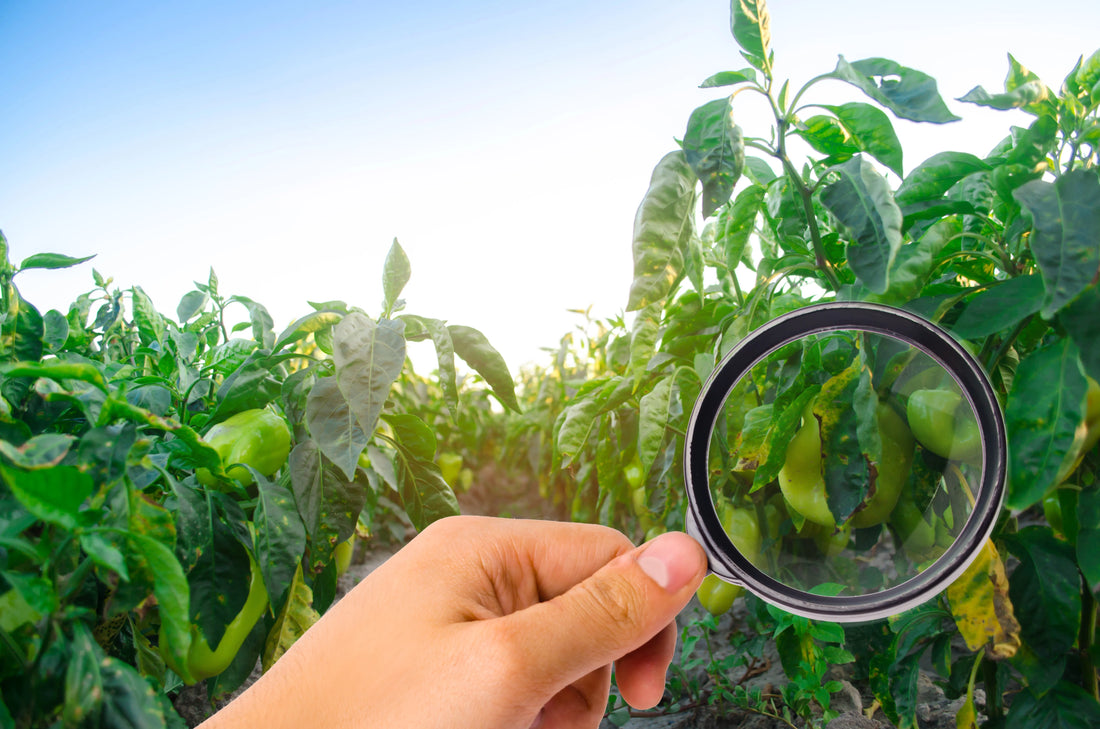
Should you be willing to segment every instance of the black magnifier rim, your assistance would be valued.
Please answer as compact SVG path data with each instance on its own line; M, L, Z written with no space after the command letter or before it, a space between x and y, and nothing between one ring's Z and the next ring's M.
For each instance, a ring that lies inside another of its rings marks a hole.
M690 416L686 436L684 462L689 511L686 528L705 547L711 572L745 587L763 599L791 613L808 618L838 622L864 622L898 614L937 595L955 580L977 555L994 528L1002 505L1007 468L1007 440L1003 416L994 391L979 362L946 332L918 315L895 307L859 302L824 302L786 313L753 331L723 358L703 387ZM932 358L957 380L975 415L983 443L982 477L971 513L954 543L932 565L903 583L875 593L859 595L821 596L793 588L760 571L739 552L721 527L709 488L709 449L712 432L728 396L739 380L765 357L783 345L806 336L836 330L858 330L883 335L906 343Z

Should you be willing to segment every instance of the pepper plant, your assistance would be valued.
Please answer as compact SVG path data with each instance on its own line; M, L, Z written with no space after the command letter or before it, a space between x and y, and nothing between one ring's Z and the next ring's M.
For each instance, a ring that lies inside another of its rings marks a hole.
M14 266L0 238L0 727L159 727L183 724L169 700L183 684L205 680L211 698L234 691L259 662L269 668L334 599L338 568L333 554L359 531L370 532L383 512L397 509L416 529L458 510L454 492L436 463L436 434L395 395L424 383L405 362L408 342L431 340L437 352L440 401L452 418L462 412L455 357L473 368L507 407L516 407L512 380L502 359L478 330L406 313L400 295L412 269L396 240L383 268L384 300L377 317L338 301L312 304L312 310L278 332L265 306L244 296L224 296L215 273L182 298L173 315L160 314L139 285L122 291L94 270L95 290L78 296L67 312L40 312L18 291L17 278L23 270L65 268L88 260L39 253Z
M943 125L957 120L930 76L886 58L838 59L834 67L800 85L778 77L768 9L764 0L732 0L730 27L744 66L709 76L700 87L723 92L691 112L678 147L658 161L634 222L634 275L626 308L634 314L621 366L586 382L554 426L559 465L579 471L594 463L601 517L639 509L640 520L683 525L683 435L694 399L718 360L750 331L784 312L821 300L860 300L907 308L939 324L972 349L986 369L1005 408L1011 468L1005 507L992 538L968 572L938 599L870 629L827 627L832 647L849 650L887 717L901 727L916 727L917 673L926 660L952 695L966 696L958 725L975 727L974 682L985 683L987 726L1093 726L1100 722L1096 590L1100 582L1100 451L1100 173L1100 50L1080 60L1059 85L1046 84L1011 54L1003 91L975 87L958 102L1024 113L1027 125L1009 127L1002 141L989 151L945 150L915 164L904 159L894 120ZM762 514L772 504L787 510L784 539L811 517L793 492L765 502L781 473L828 474L830 452L802 428L807 398L825 408L819 377L830 377L825 360L796 356L794 380L772 382L771 394L746 406L730 435L732 458L721 464L734 488L733 504ZM911 401L900 442L922 454L961 449L966 433L950 433L950 396L929 385ZM874 472L852 493L821 492L820 520L847 528L872 506ZM933 523L905 519L902 504L880 507L900 545L914 529L929 530L928 550L936 546ZM743 131L736 121L752 103L770 112L771 128ZM828 697L794 693L787 697L807 719ZM783 661L794 686L819 685L801 673L810 663ZM867 99L834 103L827 94L840 85L858 89ZM623 486L631 463L641 467L642 498ZM800 438L819 454L791 462ZM885 450L859 453L869 464L890 461ZM793 635L777 621L775 638Z

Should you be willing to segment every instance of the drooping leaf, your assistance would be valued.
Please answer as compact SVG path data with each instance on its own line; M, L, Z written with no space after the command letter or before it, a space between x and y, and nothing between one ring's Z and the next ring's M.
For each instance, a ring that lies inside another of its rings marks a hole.
M156 539L132 531L126 536L131 548L143 557L153 577L153 591L156 598L161 624L161 633L168 644L164 647L181 667L186 665L186 659L192 640L191 631L190 594L188 580L172 549Z
M204 309L209 300L207 293L200 290L193 290L184 295L181 299L177 307L177 317L180 323L184 324L189 321Z
M452 414L457 414L458 408L457 374L455 364L455 352L453 340L449 330L442 320L426 318L409 315L404 315L400 318L407 322L411 320L423 328L429 335L435 347L438 369L438 376L445 403Z
M1014 198L1032 215L1031 249L1040 268L1046 288L1041 314L1048 319L1095 280L1100 269L1100 251L1096 231L1100 229L1100 179L1095 170L1079 169L1064 174L1053 183L1033 179L1013 191Z
M516 412L520 412L520 407L515 395L515 383L503 358L480 331L471 327L458 325L451 325L447 327L456 354L476 371L486 382L503 405Z
M372 434L380 413L389 395L390 389L404 367L405 355L404 323L399 320L382 320L378 322L358 312L351 312L334 329L334 357L337 384L364 433Z
M269 633L262 660L262 667L265 672L315 623L320 619L320 615L313 607L313 593L309 586L305 583L300 563L293 576L285 603L276 618L275 624Z
M849 63L840 55L836 68L830 76L845 81L859 88L872 99L889 109L898 117L920 122L943 123L956 121L960 118L951 113L938 92L935 79L921 72L901 65L889 59L871 58Z
M344 316L343 312L331 310L319 310L306 315L293 322L279 335L272 348L276 352L286 346L302 339L313 333L335 326Z
M1025 108L1047 99L1050 95L1049 89L1040 80L1034 80L1023 84L1010 91L992 94L988 92L981 86L977 86L957 100L999 110L1005 110L1017 108Z
M249 590L251 566L246 545L251 546L251 538L245 525L247 520L242 510L233 500L221 493L207 490L205 494L207 504L200 515L209 522L210 541L203 546L187 577L190 594L190 617L198 626L208 645L217 645L224 634L225 629L245 604Z
M289 465L295 501L310 540L310 569L316 572L325 568L336 545L350 536L367 499L368 485L357 480L348 480L322 453L313 440L305 440L296 445L290 454ZM372 465L377 460L372 455Z
M694 211L697 179L687 162L683 150L667 154L655 167L649 186L635 217L633 235L633 250L634 272L627 307L628 311L636 311L650 304L663 300L683 273L683 241L694 235Z
M745 151L743 137L740 127L733 121L733 112L729 97L710 102L694 110L690 116L682 145L685 157L694 174L702 183L703 198L702 203L703 217L709 217L729 200L744 165Z
M86 625L80 622L73 622L73 638L71 642L71 658L65 672L64 699L62 718L66 725L77 726L86 722L91 725L98 725L104 696L103 683L100 666L104 658L103 654Z
M1005 415L1009 449L1009 485L1005 503L1012 509L1024 509L1038 502L1049 489L1056 485L1054 481L1073 445L1076 430L1083 417L1083 406L1087 385L1076 347L1069 338L1061 338L1035 351L1022 360L1016 372L1008 398Z
M948 218L936 222L916 241L904 242L898 251L889 273L887 290L881 294L872 294L867 297L869 301L894 305L902 305L917 297L934 269L937 257L953 236L960 232L961 226L957 220Z
M987 539L977 556L964 573L947 588L946 594L954 620L969 650L977 651L983 647L988 647L988 655L996 659L1004 659L1014 657L1020 645L1019 626L1008 594L1009 586L1003 561L992 541Z
M902 215L892 196L884 178L864 159L858 157L831 169L840 175L840 180L825 187L821 194L821 201L838 220L848 229L850 240L847 246L847 258L853 272L872 292L881 293L887 289L889 271L902 240L901 231Z
M388 317L399 308L398 303L401 292L411 277L411 263L395 237L387 256L383 269L384 315Z
M557 450L561 457L561 467L566 468L570 466L575 458L580 455L594 428L601 409L600 403L596 397L585 397L570 404L563 410L564 418L557 432Z

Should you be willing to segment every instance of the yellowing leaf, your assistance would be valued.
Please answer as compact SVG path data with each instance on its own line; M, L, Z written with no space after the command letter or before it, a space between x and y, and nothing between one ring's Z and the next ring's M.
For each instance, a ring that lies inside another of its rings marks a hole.
M292 580L287 599L268 637L262 660L262 668L265 673L304 633L311 626L320 619L320 615L312 606L313 595L311 589L303 580L301 564L299 564Z
M1008 582L1003 563L993 543L988 539L977 558L957 580L948 587L946 592L952 614L969 650L974 651L987 646L987 656L996 659L1005 659L1013 657L1020 646L1020 627L1015 617L1013 607L1008 594Z

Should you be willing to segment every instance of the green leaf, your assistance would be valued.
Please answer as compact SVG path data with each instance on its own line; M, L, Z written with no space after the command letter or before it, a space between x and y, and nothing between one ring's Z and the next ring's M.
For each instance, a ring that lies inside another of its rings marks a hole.
M872 156L900 177L903 175L902 152L901 144L887 115L876 107L863 103L854 102L836 106L823 106L835 115L844 128L850 133L858 148Z
M703 195L702 208L704 217L710 217L717 209L728 201L744 166L745 151L742 130L734 123L731 103L728 97L712 101L694 110L690 116L682 144L684 156L696 177L702 182Z
M458 325L451 325L447 327L453 344L455 353L483 378L504 406L516 412L520 412L520 407L515 395L515 386L514 381L503 358L480 331L471 327Z
M457 415L459 403L457 385L457 374L455 364L455 352L453 340L445 322L441 320L409 315L401 315L401 320L408 322L412 322L421 327L426 331L432 340L436 353L438 368L438 377L443 396L444 402L453 415Z
M1032 216L1031 248L1043 276L1046 292L1041 313L1044 318L1049 318L1080 293L1095 280L1100 266L1100 248L1096 238L1100 225L1100 179L1095 170L1079 169L1067 173L1052 183L1036 180L1025 183L1013 191L1013 196Z
M744 82L755 81L756 77L756 70L750 67L735 72L733 71L719 72L709 77L700 84L700 88L724 87Z
M916 298L925 284L930 273L934 270L936 258L946 245L950 238L961 230L961 226L954 218L936 221L918 240L904 243L899 249L889 273L887 291L881 294L872 294L866 297L868 301L896 305L904 304Z
M848 162L830 169L840 175L840 180L825 187L821 194L821 202L848 229L851 239L847 247L848 262L853 272L872 292L881 293L887 289L889 271L902 240L901 231L902 215L891 194L885 180L870 163L861 158L854 158Z
M423 441L430 437L434 451L434 437L427 425L412 416L406 416L413 419L400 421L395 429L398 439L400 465L396 473L403 506L415 528L421 530L436 519L458 514L459 508L453 491L443 478L438 465L428 458L421 457L427 452Z
M990 166L975 156L967 153L953 152L941 152L925 160L907 175L895 193L895 200L901 207L921 201L939 199L960 180L976 172L989 170Z
M1035 351L1022 360L1015 374L1005 413L1010 458L1009 485L1006 503L1010 508L1022 510L1038 502L1051 487L1074 441L1075 430L1084 416L1083 408L1087 385L1076 347L1068 338L1061 338Z
M1013 90L991 95L981 86L977 86L957 100L999 110L1005 110L1017 108L1025 108L1046 100L1050 95L1049 89L1039 79L1022 84Z
M770 17L765 0L731 0L731 32L738 45L748 54L762 61L764 68L770 69Z
M243 304L249 312L251 326L253 338L259 347L270 350L276 340L273 329L274 322L266 307L261 304L243 296L235 295L229 300Z
M170 547L151 537L130 531L126 536L133 552L139 553L148 566L153 577L154 593L157 602L162 634L167 643L166 647L179 666L186 665L186 659L191 643L189 599L190 598L188 581L178 560Z
M1026 275L1010 279L981 291L969 299L965 308L952 328L953 334L962 339L979 339L995 333L1009 331L1019 322L1038 311L1041 306L1044 288L1042 278L1037 275Z
M1064 680L1058 682L1050 691L1038 696L1031 690L1026 689L1016 694L1004 725L1005 729L1090 729L1100 725L1100 704L1088 693L1077 685Z
M404 323L398 320L383 320L376 322L363 314L352 311L334 329L334 357L337 384L365 434L373 433L380 413L388 397L392 385L400 375L405 359Z
M23 507L40 519L71 531L77 527L80 507L93 492L95 485L90 475L72 466L60 466L39 470L25 471L0 465L0 474L6 484Z
M43 328L42 343L45 350L49 352L56 352L62 348L69 336L69 324L67 318L55 309L51 309L46 312L43 319Z
M667 154L655 167L649 186L635 217L633 232L633 253L634 271L627 307L628 311L636 311L650 304L663 300L683 273L683 241L695 235L694 212L697 179L686 159L683 150Z
M205 495L206 501L199 516L207 521L202 530L209 535L209 541L201 546L198 557L186 577L190 593L190 617L198 626L208 645L216 646L220 642L226 628L246 603L251 579L251 566L246 545L251 546L251 538L245 526L247 520L237 503L222 493L206 490Z
M640 386L647 374L647 365L653 357L656 351L657 342L660 336L659 326L660 310L658 304L651 304L638 313L632 325L630 344L630 353L628 370L632 375L635 391Z
M755 184L748 187L738 194L732 205L727 206L723 211L718 222L719 236L716 243L721 245L726 266L732 275L739 266L750 237L754 230L756 220L765 196L766 188Z
M1087 374L1100 382L1100 317L1096 316L1100 308L1100 286L1094 285L1088 287L1060 311L1059 320L1079 349L1082 363Z
M72 257L66 255L53 253L41 253L34 254L23 260L19 267L19 271L31 269L61 269L74 266L92 259L95 255L78 258Z
M829 76L845 81L859 88L872 99L889 109L898 117L920 122L945 123L961 119L951 113L938 92L935 80L922 72L903 66L889 59L871 58L849 63L840 55L836 68Z
M1010 576L1009 596L1021 627L1021 638L1026 649L1019 652L1012 663L1024 674L1032 691L1041 694L1050 689L1061 676L1067 653L1076 641L1081 619L1081 585L1072 547L1056 538L1050 529L1034 526L1004 537L1008 549L1020 562Z
M278 336L271 350L278 351L288 345L305 338L310 334L335 326L344 316L343 312L326 309L312 312L298 319L291 324Z
M24 299L14 285L9 283L7 287L8 309L5 317L0 317L0 357L10 362L36 362L42 357L43 349L44 322L42 316L35 307Z
M846 161L859 152L859 148L839 120L832 116L824 115L815 115L804 120L794 131L817 151L828 156L826 163L837 163Z
M186 323L204 309L209 300L208 296L205 292L197 290L193 290L184 295L181 299L177 307L177 316L180 323Z
M670 407L672 403L672 391L673 375L668 375L657 382L651 391L641 397L639 406L638 443L638 453L644 472L648 472L656 459L665 437L666 430L671 420Z
M265 672L314 624L320 619L320 615L312 608L313 596L312 591L304 580L301 564L294 573L289 592L288 597L269 634L262 660L262 667Z
M1100 486L1095 485L1080 492L1077 507L1077 518L1079 527L1076 550L1078 564L1088 586L1095 591L1100 582Z
M601 411L601 405L598 399L592 395L575 401L566 407L563 412L564 417L557 432L557 450L561 457L560 468L567 468L572 464L575 458L581 454L596 423L597 418Z
M399 296L411 277L411 265L407 256L395 237L384 263L383 279L384 303L383 301L384 317L389 318L393 312L400 308L399 303Z
M306 547L306 532L291 492L283 485L271 482L253 470L254 481L258 489L257 505L253 517L253 523L255 527L254 542L256 557L273 610L279 611L288 592Z
M261 349L250 352L244 360L222 383L217 392L217 406L210 419L219 421L241 411L264 407L280 394L282 385L272 374L277 364L288 356L286 355L272 357L269 351Z
M329 460L338 467L348 480L354 479L359 457L369 442L369 435L364 432L338 385L335 377L318 377L309 393L306 410L306 422L314 441Z

